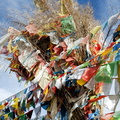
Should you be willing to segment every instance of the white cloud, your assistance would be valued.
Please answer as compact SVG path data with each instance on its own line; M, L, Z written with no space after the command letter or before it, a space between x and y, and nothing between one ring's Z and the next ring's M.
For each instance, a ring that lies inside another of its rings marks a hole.
M14 94L12 93L7 90L0 88L0 101L1 101L7 98L12 95Z

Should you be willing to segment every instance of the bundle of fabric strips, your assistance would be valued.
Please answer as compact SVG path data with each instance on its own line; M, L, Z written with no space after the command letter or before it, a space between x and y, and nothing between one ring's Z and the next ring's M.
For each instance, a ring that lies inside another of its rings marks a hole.
M115 111L120 98L120 34L120 30L119 19L120 13L118 13L110 17L103 25L94 27L91 31L88 32L87 36L76 39L76 27L72 15L68 15L60 17L59 23L57 23L56 30L48 33L43 30L44 34L39 34L40 30L36 27L34 23L31 23L25 27L26 31L20 31L12 27L8 28L8 33L2 37L0 41L1 49L0 54L5 54L10 62L9 66L11 71L15 72L20 82L23 81L27 83L29 82L32 84L37 84L37 89L33 89L27 93L20 92L24 96L15 96L8 101L6 100L1 102L0 107L0 119L3 120L10 118L15 120L20 119L20 120L31 119L32 113L33 110L29 110L30 107L37 111L39 107L44 109L47 111L44 119L51 119L53 120L58 118L62 120L103 120L120 120L120 111ZM103 111L104 106L112 112L106 114L105 115ZM111 91L115 91L115 95L110 93L111 88L112 84L114 88ZM58 27L62 34L58 36ZM112 27L116 28L115 30L111 29ZM37 109L37 104L39 104L39 106ZM47 5L45 8L47 9Z

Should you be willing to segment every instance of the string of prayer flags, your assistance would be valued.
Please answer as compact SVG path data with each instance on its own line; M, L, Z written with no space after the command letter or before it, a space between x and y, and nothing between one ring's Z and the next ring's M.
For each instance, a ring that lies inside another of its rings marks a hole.
M37 101L35 100L40 98L38 96L37 98L35 97L34 96L33 91L40 91L40 87L39 89L38 84L34 85L33 85L29 87L24 90L21 91L15 95L11 96L11 99L8 100L10 101L6 100L8 99L4 100L9 102L4 103L4 101L1 102L0 109L0 118L2 119L6 118L6 119L10 118L11 119L18 119L18 118L22 120L24 119L28 120L26 119L31 119L32 114L33 110L34 109L36 108L36 104L38 104L34 101ZM32 98L34 97L34 99ZM14 96L16 97L13 97Z

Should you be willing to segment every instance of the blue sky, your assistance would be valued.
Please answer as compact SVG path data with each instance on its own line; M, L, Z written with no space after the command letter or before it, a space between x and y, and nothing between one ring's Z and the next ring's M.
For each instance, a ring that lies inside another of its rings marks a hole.
M80 4L83 4L90 3L93 8L94 12L95 18L101 21L102 22L104 22L106 20L112 15L118 12L119 10L120 12L120 0L78 0Z
M89 2L93 8L94 12L95 18L101 21L102 22L106 21L110 16L120 11L120 0L79 0L79 3L83 4L87 4ZM0 64L0 101L10 96L11 95L16 93L22 89L24 89L24 85L23 84L21 85L17 82L17 78L16 78L15 74L9 74L9 71L5 72L5 65L7 68L8 63L1 59ZM29 6L33 7L32 2L32 0L0 0L0 25L5 26L9 26L9 22L8 22L10 18L9 19L10 14L10 10L15 9L21 10L22 11L26 11L22 8L25 7Z

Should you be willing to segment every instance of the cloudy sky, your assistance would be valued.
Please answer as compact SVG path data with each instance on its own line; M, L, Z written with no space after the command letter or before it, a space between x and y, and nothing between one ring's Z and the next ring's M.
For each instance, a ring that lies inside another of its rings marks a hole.
M0 101L12 95L25 88L23 84L18 83L17 79L14 73L10 74L9 73L9 69L6 73L5 71L9 64L2 59L0 55L0 58L0 91ZM79 0L79 3L84 4L90 3L94 10L94 12L95 18L101 21L101 23L105 21L112 15L120 11L120 0ZM0 0L0 27L1 25L4 29L5 28L10 25L12 24L8 22L10 19L11 14L13 17L14 15L13 13L12 15L12 10L17 9L24 12L28 12L23 8L30 7L34 7L32 3L32 0Z

